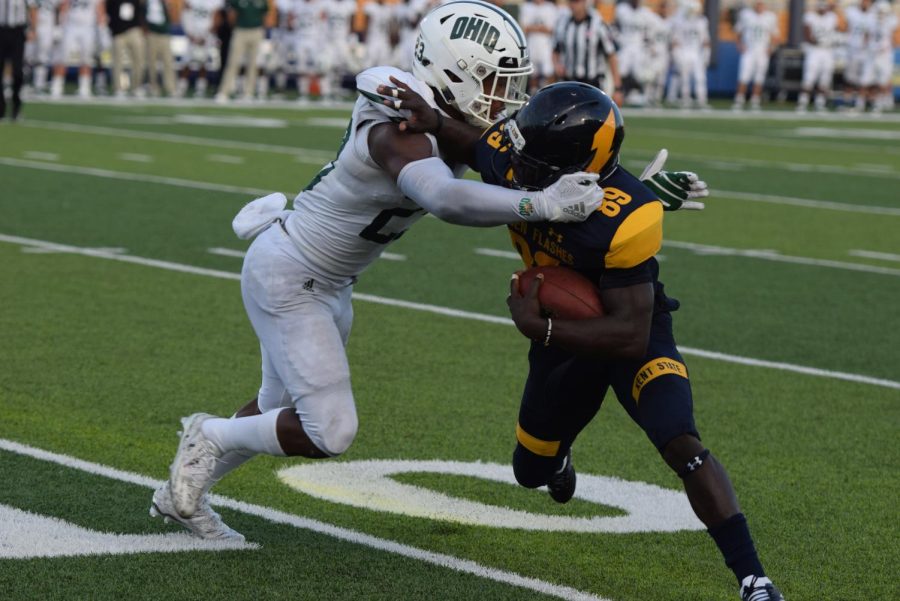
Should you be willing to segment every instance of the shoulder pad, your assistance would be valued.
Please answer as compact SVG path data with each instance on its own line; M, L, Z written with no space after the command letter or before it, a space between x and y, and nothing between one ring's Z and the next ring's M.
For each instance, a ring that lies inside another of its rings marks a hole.
M433 107L437 108L432 89L409 73L393 67L383 66L378 66L366 70L357 75L356 80L357 91L368 101L370 106L388 117L393 121L407 120L411 113L407 110L398 110L382 104L382 100L391 99L391 96L380 95L377 91L379 85L394 86L389 77L393 77L403 82L407 87L420 95Z

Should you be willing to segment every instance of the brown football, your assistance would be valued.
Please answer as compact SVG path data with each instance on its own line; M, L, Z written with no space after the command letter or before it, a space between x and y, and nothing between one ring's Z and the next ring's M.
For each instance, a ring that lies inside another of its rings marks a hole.
M543 266L530 268L521 274L519 280L519 289L521 294L527 294L537 274L543 274L544 278L538 294L538 298L543 310L552 317L577 320L603 316L603 309L600 301L598 289L588 278L569 268L560 266Z

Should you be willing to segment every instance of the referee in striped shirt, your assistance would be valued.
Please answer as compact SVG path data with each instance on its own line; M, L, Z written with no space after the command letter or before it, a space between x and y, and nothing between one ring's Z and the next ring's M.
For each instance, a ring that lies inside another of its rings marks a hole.
M29 0L0 0L0 75L4 70L7 62L11 63L13 76L12 101L12 119L16 120L20 113L22 104L20 94L24 78L23 68L26 33L29 22L33 22L34 10ZM0 89L0 119L5 118L7 109L6 101L1 87Z
M570 12L563 14L558 20L555 31L555 44L554 57L557 79L583 82L602 89L611 95L617 104L622 105L621 90L621 82L617 64L616 49L610 30L596 11L588 6L586 0L569 0Z

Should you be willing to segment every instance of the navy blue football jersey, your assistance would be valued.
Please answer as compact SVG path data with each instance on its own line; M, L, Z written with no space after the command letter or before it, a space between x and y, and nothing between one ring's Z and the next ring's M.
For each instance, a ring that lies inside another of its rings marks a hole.
M572 268L589 278L602 289L628 286L653 281L657 294L656 310L675 310L678 302L665 297L658 279L659 265L654 257L661 247L662 237L663 207L657 196L635 176L619 165L603 182L604 199L599 209L583 223L519 222L508 226L513 245L527 267L542 265L562 265ZM512 188L513 170L509 150L504 144L503 130L506 121L501 121L486 131L476 146L475 168L485 182Z

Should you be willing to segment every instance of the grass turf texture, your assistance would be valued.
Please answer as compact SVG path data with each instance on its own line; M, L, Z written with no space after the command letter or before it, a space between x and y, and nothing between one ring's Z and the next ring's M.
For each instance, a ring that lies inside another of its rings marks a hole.
M163 479L175 448L178 417L198 409L226 415L253 395L258 384L258 346L241 307L237 282L73 255L22 253L17 245L0 244L0 322L5 342L0 348L0 437ZM699 425L705 442L728 467L768 570L790 599L889 599L899 595L892 567L898 563L896 514L898 391L688 357ZM403 458L509 462L527 343L511 328L358 302L349 350L361 426L359 437L343 460ZM194 598L218 594L247 599L263 590L272 598L539 598L536 594L235 513L224 512L230 523L264 546L262 551L0 561L0 595L4 598ZM666 247L661 278L684 306L675 316L678 341L692 347L895 379L900 357L888 328L898 322L896 276L694 253ZM436 522L338 505L296 493L279 482L273 471L293 461L259 457L220 484L222 494L620 600L708 600L734 597L734 582L705 533L611 535L524 532ZM0 233L87 247L124 247L129 254L236 272L241 260L208 254L208 247L244 248L227 226L247 195L1 166ZM762 122L640 119L627 116L629 125L624 160L641 163L661 144L671 148L671 167L698 169L715 189L894 207L898 156L878 141L835 141L840 152L774 132L785 124ZM296 161L290 153L204 146L58 131L43 127L2 127L0 157L23 159L26 151L56 152L60 163L290 192L302 188L319 166ZM897 217L744 202L716 196L703 213L667 215L666 238L882 266L891 264L847 256L852 248L896 253ZM510 261L474 254L475 247L510 248L504 231L455 228L427 219L389 249L407 256L406 262L380 261L361 279L356 291L503 316ZM0 502L110 532L168 532L145 517L150 491L0 451ZM574 447L578 471L680 487L612 396ZM309 117L342 117L342 113L197 109L193 113L285 118L286 128L270 130L189 125L153 126L153 132L309 148L327 156L336 148L342 129L307 126ZM465 479L411 473L397 479L478 501L545 513L582 515L585 507L559 508L542 493ZM182 113L186 109L47 106L29 106L28 119L140 131L152 129L122 117ZM844 165L860 174L820 175L745 163L742 171L703 161L760 161ZM204 158L213 153L244 156L241 165L215 165ZM153 163L116 162L121 151L153 155ZM877 163L894 179L866 174Z

